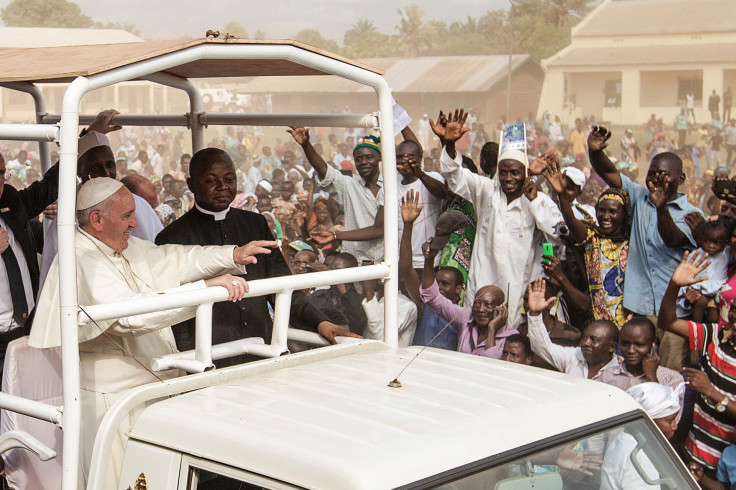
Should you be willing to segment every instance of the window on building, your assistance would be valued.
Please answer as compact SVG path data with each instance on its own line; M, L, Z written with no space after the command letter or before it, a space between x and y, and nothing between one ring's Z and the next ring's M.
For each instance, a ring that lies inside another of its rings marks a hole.
M691 77L678 77L678 100L683 101L687 98L684 96L688 93L694 94L696 101L701 101L703 92L703 82L702 77L693 76Z
M605 80L604 87L605 107L621 107L621 93L622 83L620 79L613 80Z

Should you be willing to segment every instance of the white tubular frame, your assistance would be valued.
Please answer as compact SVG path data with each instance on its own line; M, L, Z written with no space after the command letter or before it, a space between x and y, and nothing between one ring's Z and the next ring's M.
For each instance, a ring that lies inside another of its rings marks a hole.
M10 89L27 93L31 95L34 101L36 116L36 122L39 124L43 123L43 118L47 113L45 98L41 89L34 84L27 82L6 82L0 84L0 86ZM52 140L39 140L39 155L41 164L42 172L46 172L51 166L50 141L58 140L58 133L57 137Z
M5 140L17 140L24 141L28 140L44 142L51 142L59 139L60 131L59 126L54 124L37 124L33 125L27 124L0 124L0 133Z
M234 124L274 126L307 126L330 127L349 127L375 129L379 127L378 114L321 114L315 115L293 114L276 114L266 113L262 114L242 113L204 113L198 118L203 125L230 125Z
M0 138L60 142L59 194L57 223L58 231L63 408L59 417L59 408L7 395L0 397L0 406L64 426L62 490L77 489L81 422L78 322L89 321L84 314L79 314L76 279L75 221L77 142L80 122L88 122L95 116L79 116L80 102L87 92L125 81L148 80L186 91L190 101L190 113L182 115L118 115L113 120L116 124L188 126L191 130L194 152L204 147L204 125L211 124L315 125L345 127L379 128L384 137L381 142L384 192L387 196L397 196L397 184L391 90L383 77L368 70L290 45L203 44L90 76L76 78L66 89L60 116L47 115L42 93L32 84L2 84L9 88L26 91L35 97L38 125L0 125ZM97 321L176 307L198 305L195 351L166 356L153 361L154 368L180 367L197 373L212 367L212 360L247 352L271 358L285 353L288 338L323 344L327 343L316 334L287 328L292 291L304 288L372 279L384 279L384 342L394 348L398 347L398 199L388 198L384 206L384 263L371 266L268 279L250 282L250 296L277 294L272 343L266 346L261 339L247 339L211 347L211 309L214 302L227 299L226 289L218 287L154 297L150 299L88 306L84 309ZM377 113L360 115L234 114L227 113L205 114L199 91L191 81L163 72L168 69L201 59L286 60L371 87L376 92L379 109ZM154 397L205 386L223 378L218 371L189 377L185 380L151 385L150 389L134 390L114 405L105 417L97 433L90 470L89 489L102 488L110 452L110 444L122 417L133 406Z
M190 119L187 114L170 115L148 114L118 114L111 119L111 123L123 126L152 126L156 125L165 126L177 126L188 127ZM58 124L62 119L61 115L55 114L50 114L43 117L42 122L49 124ZM96 115L89 114L85 115L79 114L79 125L89 125L95 119Z

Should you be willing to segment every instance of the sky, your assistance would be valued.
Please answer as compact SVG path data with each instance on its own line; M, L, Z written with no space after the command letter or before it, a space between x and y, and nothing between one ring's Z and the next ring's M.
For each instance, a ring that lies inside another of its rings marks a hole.
M134 23L141 32L141 36L148 39L174 39L182 37L203 37L208 29L222 30L229 21L237 21L252 35L259 30L265 32L267 38L291 38L300 30L306 28L317 29L326 37L342 43L344 33L360 18L373 21L378 30L386 34L394 34L394 27L399 21L398 9L403 9L412 3L418 4L426 13L424 20L441 20L446 22L463 21L469 16L480 17L488 11L508 7L508 0L453 0L449 1L385 0L360 1L352 0L273 0L269 2L249 0L211 0L207 2L199 0L127 0L120 2L93 0L76 0L83 13L97 21ZM10 0L0 0L0 8L4 8Z

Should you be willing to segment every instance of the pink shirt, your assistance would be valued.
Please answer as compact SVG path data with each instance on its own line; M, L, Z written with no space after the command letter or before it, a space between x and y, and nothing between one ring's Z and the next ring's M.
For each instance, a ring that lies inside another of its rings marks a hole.
M473 318L471 308L458 306L442 295L441 295L436 280L428 289L420 288L421 299L436 312L439 316L448 321L458 334L458 351L496 359L501 359L506 338L519 332L507 324L496 332L495 337L496 341L494 346L486 349L486 341L478 342L478 330Z
M736 297L736 264L729 266L728 272L729 278L725 285L721 288L716 297L719 310L719 319L718 324L720 329L729 328L728 314L731 304Z

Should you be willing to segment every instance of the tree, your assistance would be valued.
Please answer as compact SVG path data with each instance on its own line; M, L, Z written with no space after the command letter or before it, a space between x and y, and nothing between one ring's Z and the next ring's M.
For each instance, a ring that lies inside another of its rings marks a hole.
M531 18L544 18L547 23L559 28L572 27L587 14L590 10L589 4L591 0L510 0L512 11L516 11L519 16Z
M232 21L227 23L225 27L224 32L228 34L237 38L245 39L249 37L247 31L238 21Z
M355 58L366 57L383 57L393 54L393 47L389 36L379 32L372 21L364 19L359 19L357 23L352 25L352 28L345 32L343 43L344 43L344 55Z
M431 31L424 25L423 18L425 13L417 4L409 4L404 11L398 10L400 17L399 25L397 25L399 49L404 56L413 57L424 54L432 47L432 42Z
M93 26L93 21L89 16L82 14L80 7L75 3L65 0L12 0L2 12L0 17L6 26L17 27L55 27L78 28L88 28Z
M511 6L507 19L509 25L513 25L513 29L521 34L517 40L517 48L515 52L527 52L540 59L550 56L569 44L571 39L571 29L589 10L588 4L590 0L511 0Z
M335 53L338 53L340 50L337 42L333 40L323 37L320 32L314 29L303 29L297 33L295 39L306 44Z

